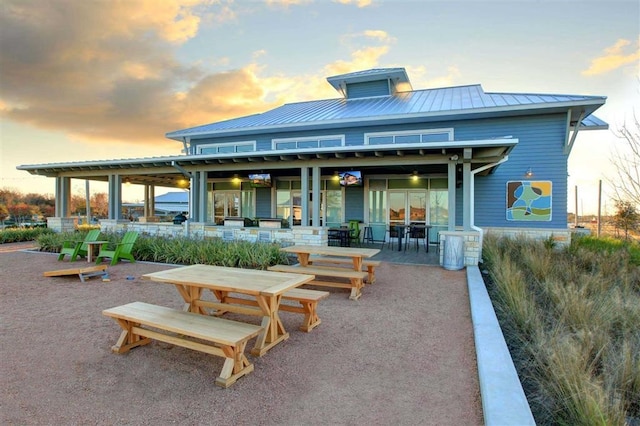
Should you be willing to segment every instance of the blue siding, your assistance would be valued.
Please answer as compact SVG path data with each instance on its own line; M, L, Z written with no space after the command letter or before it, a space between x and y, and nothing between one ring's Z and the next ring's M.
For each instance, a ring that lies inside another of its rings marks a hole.
M345 220L364 220L364 187L345 187Z
M565 136L566 114L551 114L546 115L454 121L359 127L319 132L312 131L298 132L280 132L241 138L236 137L202 140L202 143L232 142L251 139L257 140L257 150L270 150L272 138L316 136L344 134L346 146L356 146L364 144L364 133L439 128L453 128L456 141L489 139L510 136L519 140L518 144L512 151L507 162L499 166L493 175L485 176L477 176L475 182L475 222L476 226L548 228L567 229L567 156L562 152ZM525 180L524 174L530 167L534 173L533 180L548 180L553 182L552 203L552 220L543 222L506 221L506 183L510 180ZM346 188L345 219L364 219L364 194L362 188ZM257 216L264 217L270 216L271 195L268 189L258 189L257 193ZM456 223L462 225L462 191L457 189Z
M256 198L256 217L265 218L271 217L271 188L256 188L255 192Z
M500 124L494 120L488 127L492 133L502 129L506 133L520 140L509 156L509 160L498 167L494 174L487 176L477 176L475 182L475 224L478 226L548 228L567 229L567 156L562 152L565 135L566 116L562 114L530 117L525 119L503 120ZM506 221L506 185L509 180L540 180L552 182L552 221L536 222ZM535 175L531 179L526 179L524 175L530 167ZM474 134L483 134L482 128L473 128Z
M347 85L347 98L349 99L369 97L378 96L384 96L389 95L389 85L387 80L380 80L378 81L363 82L357 83L352 83Z

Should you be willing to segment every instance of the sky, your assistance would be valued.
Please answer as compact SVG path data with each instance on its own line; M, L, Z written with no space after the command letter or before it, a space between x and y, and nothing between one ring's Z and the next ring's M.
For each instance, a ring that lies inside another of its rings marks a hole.
M545 93L607 96L607 103L594 114L609 123L611 130L580 132L569 160L569 211L587 215L597 211L598 180L603 180L604 213L614 211L607 182L616 174L608 159L624 146L614 131L640 114L640 3L636 0L513 0L507 1L351 0L4 0L0 4L0 188L53 195L56 180L16 170L17 165L179 155L183 145L164 137L167 132L265 111L285 103L339 97L325 79L330 76L372 68L405 67L414 89L480 84L486 92ZM125 188L124 201L142 200L143 188ZM72 180L72 192L84 195L85 181ZM106 184L91 182L91 192L106 192Z

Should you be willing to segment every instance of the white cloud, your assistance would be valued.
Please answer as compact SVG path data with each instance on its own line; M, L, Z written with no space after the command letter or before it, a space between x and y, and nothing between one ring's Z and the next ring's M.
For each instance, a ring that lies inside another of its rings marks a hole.
M640 38L634 48L631 41L623 39L618 39L614 45L609 47L604 50L603 55L593 59L588 69L582 71L582 75L590 76L604 74L629 65L633 65L638 71L640 60Z

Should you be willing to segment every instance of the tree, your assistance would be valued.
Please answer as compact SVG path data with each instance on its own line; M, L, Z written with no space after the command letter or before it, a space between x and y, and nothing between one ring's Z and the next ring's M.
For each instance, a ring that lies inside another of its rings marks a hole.
M616 148L611 161L616 170L616 175L608 180L615 192L616 196L616 202L621 201L632 203L636 210L640 204L640 123L634 111L633 118L633 125L625 123L621 126L619 130L613 132L624 144L623 148Z
M623 229L625 239L629 239L629 232L637 230L640 224L640 213L636 205L628 201L616 201L616 213L613 219L613 221L617 229Z
M9 212L5 204L1 203L0 204L0 222L2 222L9 217Z
M19 202L8 207L9 212L16 221L16 222L20 223L31 220L31 218L36 210L34 207L27 204L23 202Z
M108 217L108 198L106 193L96 193L91 196L91 205L92 215L98 217Z

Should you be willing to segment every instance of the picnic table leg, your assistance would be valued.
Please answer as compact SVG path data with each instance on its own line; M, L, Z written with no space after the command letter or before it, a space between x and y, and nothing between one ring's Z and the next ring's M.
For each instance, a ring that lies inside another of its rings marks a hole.
M254 347L250 353L255 356L262 356L272 347L278 343L289 338L289 333L286 332L278 314L278 310L282 296L257 296L258 305L262 310L264 314L261 324L264 330L258 336Z
M133 328L139 326L139 324L122 319L116 319L116 320L123 330L116 344L110 348L114 353L124 353L135 347L145 345L151 343L151 338L141 338L141 336L133 333Z
M351 293L349 298L352 300L356 300L360 298L361 294L361 289L363 285L363 283L362 279L358 278L352 278L350 279L351 283Z
M308 266L309 264L309 253L298 253L297 255L299 263L302 266Z
M226 357L224 364L219 377L215 381L217 385L227 388L228 387L237 381L237 379L253 371L255 367L248 360L244 354L244 350L247 342L238 343L238 347L223 346L222 349Z

